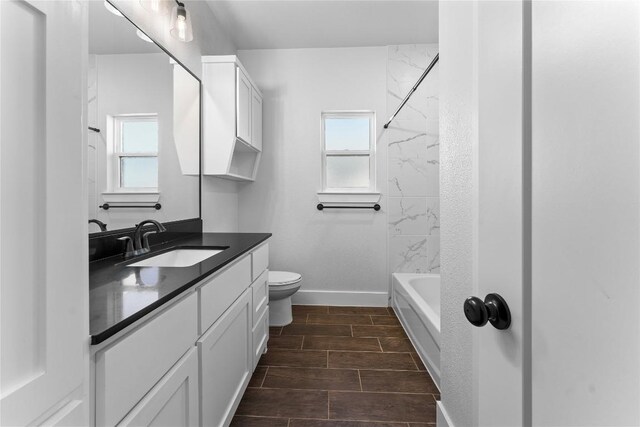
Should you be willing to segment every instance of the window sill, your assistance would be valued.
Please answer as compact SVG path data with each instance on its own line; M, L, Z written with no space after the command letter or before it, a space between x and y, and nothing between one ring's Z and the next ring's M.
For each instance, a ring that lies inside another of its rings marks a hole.
M380 199L380 192L318 192L318 199L320 203L339 203L362 204L378 203Z
M102 195L103 201L106 203L157 203L160 197L160 193L151 191L151 192L146 191L144 192L122 191L124 192L103 192Z

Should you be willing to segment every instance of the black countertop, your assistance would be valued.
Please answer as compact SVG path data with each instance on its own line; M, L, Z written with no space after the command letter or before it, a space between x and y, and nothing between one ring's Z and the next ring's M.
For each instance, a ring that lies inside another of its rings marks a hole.
M125 261L122 257L113 257L91 262L89 267L90 301L90 323L91 345L98 344L145 316L202 280L252 249L269 238L271 233L204 233L177 240L152 248L152 252L144 256ZM175 248L201 248L204 247L220 248L229 247L224 251L190 267L127 267L127 265Z

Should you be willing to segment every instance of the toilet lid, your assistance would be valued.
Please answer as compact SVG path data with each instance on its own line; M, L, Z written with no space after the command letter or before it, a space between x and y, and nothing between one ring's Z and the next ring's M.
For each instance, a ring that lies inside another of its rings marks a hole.
M301 280L301 275L297 273L280 271L269 271L268 276L268 281L270 286L286 285L298 282Z

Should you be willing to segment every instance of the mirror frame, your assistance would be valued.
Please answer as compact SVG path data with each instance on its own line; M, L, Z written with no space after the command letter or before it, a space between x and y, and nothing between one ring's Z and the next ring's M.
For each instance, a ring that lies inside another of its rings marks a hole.
M140 31L147 36L150 40L188 73L195 78L199 86L199 130L198 134L199 142L199 164L198 168L199 172L198 177L198 218L180 218L170 221L164 222L164 224L178 223L188 221L198 220L202 221L202 157L203 153L202 136L203 104L203 90L202 81L197 75L160 43L150 36L114 4L109 0L104 0L121 13L123 18L127 20L134 28ZM89 239L95 238L106 237L113 235L122 235L123 233L132 232L135 228L135 223L129 228L123 228L92 233L88 233Z

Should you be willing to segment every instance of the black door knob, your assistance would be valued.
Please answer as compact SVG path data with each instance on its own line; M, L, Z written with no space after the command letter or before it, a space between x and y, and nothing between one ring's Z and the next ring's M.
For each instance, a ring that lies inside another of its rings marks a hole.
M497 329L504 330L509 328L511 321L511 317L509 308L505 300L499 294L491 293L485 297L484 301L476 297L470 297L465 300L464 305L464 312L467 319L472 325L479 327L484 326L488 321Z

